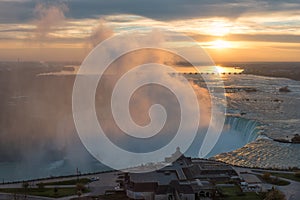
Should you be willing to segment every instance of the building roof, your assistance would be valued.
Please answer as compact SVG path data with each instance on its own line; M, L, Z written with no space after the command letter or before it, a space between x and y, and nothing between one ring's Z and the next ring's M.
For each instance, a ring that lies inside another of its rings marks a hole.
M205 190L209 190L214 189L214 185L207 181L202 180L210 179L212 180L222 178L229 178L236 173L232 167L228 165L221 163L209 160L199 159L194 159L188 158L181 156L177 161L159 170L153 172L143 173L129 173L128 189L138 192L155 192L155 194L174 194L175 192L183 194L193 194Z
M137 192L154 192L158 186L159 185L155 182L149 182L147 183L138 183L134 184L132 188L131 189L132 191Z
M130 181L136 183L142 183L153 182L157 182L159 186L160 185L165 185L169 184L172 180L177 180L178 178L175 171L155 171L153 172L145 173L137 174L139 173L134 173L130 174Z
M191 180L194 179L213 178L230 178L231 175L235 175L236 173L232 167L225 164L220 163L216 163L212 161L204 160L198 160L192 163L192 165L185 167L182 168L182 169L187 179Z
M244 181L248 183L249 184L258 183L262 183L262 182L257 176L253 174L249 174L241 173L240 175Z
M162 185L158 186L156 191L155 194L167 194L174 193L176 190L178 193L185 194L194 194L194 191L191 185L189 184L182 184L178 181L174 180L176 181L172 181L169 185Z
M156 190L155 193L156 194L160 195L161 194L168 194L173 192L170 186L168 185L159 185Z

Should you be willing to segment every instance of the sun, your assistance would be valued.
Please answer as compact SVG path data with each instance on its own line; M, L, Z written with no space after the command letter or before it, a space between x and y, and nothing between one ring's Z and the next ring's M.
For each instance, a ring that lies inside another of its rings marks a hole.
M230 33L230 29L228 24L225 22L220 21L216 21L212 23L211 24L209 30L210 34L214 36L224 36Z
M231 44L227 41L221 40L216 40L212 42L211 43L211 48L218 49L220 49L231 48Z
M219 66L215 66L215 68L218 74L219 72L220 74L226 72L226 71L223 67Z

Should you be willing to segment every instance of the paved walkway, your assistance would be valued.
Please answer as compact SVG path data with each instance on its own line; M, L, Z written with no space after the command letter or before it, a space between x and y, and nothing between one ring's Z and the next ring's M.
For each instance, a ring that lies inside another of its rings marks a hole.
M118 172L110 172L108 173L104 173L96 174L92 175L80 176L80 178L88 178L99 177L99 181L92 182L86 185L91 191L91 193L84 194L83 196L92 195L100 195L104 194L106 190L112 190L117 185L116 181ZM279 179L285 180L291 183L286 186L276 186L276 188L283 192L286 196L287 200L300 200L300 182L298 182L291 180L279 177ZM271 170L259 170L248 168L233 167L238 173L245 172L252 174L261 175L265 172L290 173L292 172L286 172ZM14 199L16 196L16 199L21 200L25 199L23 195L19 195L15 196L12 194L0 193L0 200ZM69 180L76 178L77 177L69 177L67 178L59 178L40 181L34 182L31 183L32 187L36 187L35 184L39 182L51 182ZM21 188L23 183L17 183L15 184L8 184L0 185L0 188ZM54 198L40 197L27 195L27 200L51 200ZM75 195L73 196L66 197L55 199L58 200L68 200L71 198L78 197ZM61 186L46 186L49 187L63 187ZM257 172L260 171L260 173ZM67 186L62 186L65 187Z
M20 200L53 200L54 198L43 197L35 196L27 195L25 199L25 195L16 194L18 195L13 194L1 193L0 194L0 200L15 200L13 199Z
M291 182L290 183L289 185L285 186L277 186L277 188L285 194L287 200L299 200L300 198L300 182L297 182L289 179L281 178L280 179L287 181Z
M290 182L290 184L285 186L273 186L285 194L287 200L299 200L300 198L300 182L295 181L288 179L280 177L277 178L280 180L282 180ZM252 172L252 174L263 175L263 173ZM274 178L277 176L272 176L270 177Z
M281 180L284 180L290 182L290 184L286 186L275 186L275 188L276 188L285 194L287 200L299 200L300 198L300 182L295 181L288 179L280 177L277 177ZM252 174L261 175L265 172L279 173L283 173L292 174L293 172L280 171L272 170L260 170L248 168L233 167L238 173L242 172L246 172ZM262 173L257 173L260 172Z

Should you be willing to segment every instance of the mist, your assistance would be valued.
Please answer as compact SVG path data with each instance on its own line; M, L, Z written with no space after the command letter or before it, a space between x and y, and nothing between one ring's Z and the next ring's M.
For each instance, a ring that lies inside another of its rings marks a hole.
M93 28L90 36L89 39L90 44L92 48L96 47L99 43L108 38L114 35L114 33L113 29L106 25L105 20L100 18L98 24Z
M50 39L51 39L51 32L57 29L61 26L63 26L66 21L65 13L69 10L66 4L61 3L59 4L46 4L40 3L38 4L37 4L34 10L35 18L32 23L36 26L35 33L35 38L39 41L44 41Z
M0 128L0 164L2 168L0 175L4 180L21 180L56 175L74 174L77 168L83 172L95 172L109 169L91 156L82 144L75 129L72 113L72 89L77 72L64 74L65 66L77 66L81 63L68 63L20 62L14 63L1 63L0 72L1 79ZM151 49L147 49L130 53L116 60L105 73L98 85L96 96L96 109L99 122L112 142L129 151L138 152L146 152L158 149L167 144L176 134L180 118L180 108L175 96L167 88L156 85L152 85L141 87L134 93L129 106L132 118L140 127L149 124L149 108L154 104L160 104L166 109L168 118L165 125L158 135L145 142L127 135L116 125L108 106L111 96L111 92L118 79L126 72L136 66L146 63L156 63L174 65L183 58L166 51ZM57 26L56 20L64 18L65 7L45 7L40 4L37 8L38 17L37 24L37 36L42 40L48 37L51 29ZM190 82L196 92L201 113L201 120L199 124L199 133L191 149L195 152L199 149L204 135L200 133L205 132L210 119L210 98L206 89ZM99 42L114 34L113 30L108 28L101 19L87 41L94 47ZM182 76L172 76L168 73L163 73L153 72L162 79L180 88L184 96L185 90L182 83ZM159 31L153 31L144 42L148 43L155 42L162 42L166 39ZM114 46L121 49L123 45L134 45L134 35L131 41L124 41ZM194 105L190 104L189 111L194 113ZM133 84L137 81L133 79L129 84ZM189 99L185 99L185 103L189 105ZM141 77L147 74L140 74ZM185 119L189 121L194 119Z

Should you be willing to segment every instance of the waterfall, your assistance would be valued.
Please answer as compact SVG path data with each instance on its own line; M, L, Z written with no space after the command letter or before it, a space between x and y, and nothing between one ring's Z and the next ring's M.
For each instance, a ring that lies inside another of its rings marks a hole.
M212 157L219 154L233 151L237 149L241 148L247 144L250 143L258 138L260 130L260 123L256 121L242 118L238 117L227 116L225 122L224 127L219 139L216 144L212 150L206 157Z
M248 143L254 141L258 137L260 130L259 128L260 126L259 122L238 117L232 117L230 116L226 118L225 123L225 128L227 128L227 131L233 130L234 131L238 134L244 139L245 143Z

